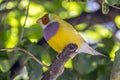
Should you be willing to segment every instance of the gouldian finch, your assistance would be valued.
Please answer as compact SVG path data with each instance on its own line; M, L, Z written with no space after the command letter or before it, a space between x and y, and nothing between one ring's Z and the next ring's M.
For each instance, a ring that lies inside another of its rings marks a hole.
M59 53L61 53L64 48L69 44L72 43L77 45L78 46L78 50L77 48L76 53L87 53L93 55L103 55L92 48L85 42L78 32L74 29L72 25L65 21L61 19L61 18L54 14L45 14L42 18L38 19L37 22L38 23L42 26L43 31L43 35L45 39L49 45L50 46L56 51Z

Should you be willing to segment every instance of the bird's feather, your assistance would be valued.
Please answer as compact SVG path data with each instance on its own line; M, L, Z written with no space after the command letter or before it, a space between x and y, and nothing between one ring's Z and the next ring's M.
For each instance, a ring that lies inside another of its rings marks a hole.
M43 34L46 41L47 41L53 36L56 34L60 26L61 25L57 22L53 22L49 24L48 24L46 28L43 30Z
M102 54L95 50L86 43L85 43L81 45L83 46L82 47L77 49L76 52L79 53L87 53L93 55L99 55L106 56Z

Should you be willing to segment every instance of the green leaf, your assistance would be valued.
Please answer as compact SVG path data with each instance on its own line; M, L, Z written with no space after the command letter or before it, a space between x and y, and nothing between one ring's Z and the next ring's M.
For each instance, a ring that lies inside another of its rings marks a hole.
M0 43L0 48L3 48L5 44L5 41L6 35L4 34L8 32L4 31L1 31L2 30L4 30L0 28ZM2 26L1 25L1 27L2 27ZM9 36L9 33L8 34Z
M0 60L7 59L8 59L8 55L7 52L3 51L0 51Z
M78 54L73 60L73 67L75 70L77 72L82 75L85 74L87 74L91 72L97 68L98 62L97 64L98 60L97 61L98 57L89 55L87 54Z
M30 80L41 80L43 71L42 70L42 66L32 59L30 58L28 62L27 60L27 65L26 65L28 72L28 73ZM28 49L26 49L30 52L40 60L43 61L41 60L41 56L44 52L44 49L40 46L34 43L32 43L28 45Z
M37 57L39 59L45 62L46 63L50 64L51 62L52 61L53 61L56 55L56 52L52 49L50 47L46 47L45 49L42 47L36 44L37 43L33 43L29 45L27 50Z
M40 26L36 25L32 25L32 27L25 29L25 36L29 38L29 39L33 39L36 40L42 37L42 28Z
M63 74L59 77L58 78L57 80L78 80L78 74L77 74L71 69L69 69L65 68L65 70Z
M9 72L0 72L0 80L9 80Z
M44 51L44 49L40 46L35 43L32 43L28 45L28 49L27 50L33 54L35 56L40 59L41 57L41 55Z
M120 4L120 0L106 0L106 4L107 3L111 5L119 5Z
M18 55L13 55L8 59L0 60L0 71L5 72L9 71L12 66L16 61L18 59Z
M102 41L103 44L104 44L104 47L105 49L104 50L103 49L101 51L103 51L105 53L106 52L106 53L110 53L112 51L114 44L115 44L114 39L111 37L111 38L104 38ZM104 51L105 50L105 51Z
M31 59L32 60L29 60L26 66L28 71L28 75L30 80L41 80L43 72L42 70L42 66Z
M110 80L110 75L106 74L104 74L100 75L97 79L98 80Z

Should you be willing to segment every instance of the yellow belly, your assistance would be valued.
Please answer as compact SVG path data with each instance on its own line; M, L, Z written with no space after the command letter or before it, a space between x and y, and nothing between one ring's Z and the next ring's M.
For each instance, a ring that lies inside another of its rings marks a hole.
M81 44L85 42L84 41L81 37L78 32L74 30L75 29L70 26L72 28L67 27L69 28L66 27L66 28L63 26L59 28L57 32L53 37L48 40L48 44L56 51L59 53L69 44L72 43L77 44L78 47L81 47Z

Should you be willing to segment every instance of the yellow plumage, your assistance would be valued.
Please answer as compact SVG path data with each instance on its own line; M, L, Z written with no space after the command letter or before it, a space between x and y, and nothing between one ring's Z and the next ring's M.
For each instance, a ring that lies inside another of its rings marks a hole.
M78 32L76 32L72 26L73 25L71 25L66 22L62 20L57 16L53 14L52 13L52 18L53 16L54 20L59 22L60 24L60 26L57 33L51 38L48 40L48 44L54 49L58 52L60 53L64 48L66 46L71 43L77 44L78 47L80 47L80 46L84 41L81 37Z

